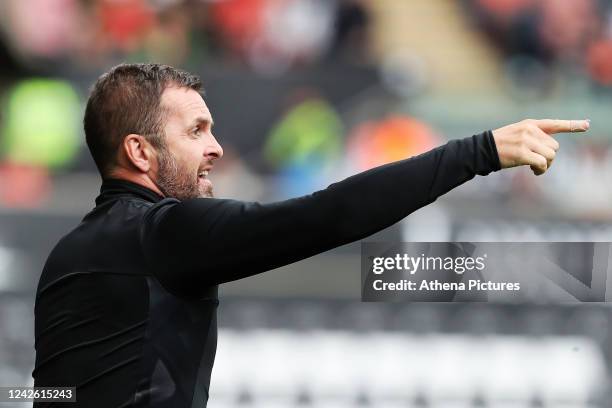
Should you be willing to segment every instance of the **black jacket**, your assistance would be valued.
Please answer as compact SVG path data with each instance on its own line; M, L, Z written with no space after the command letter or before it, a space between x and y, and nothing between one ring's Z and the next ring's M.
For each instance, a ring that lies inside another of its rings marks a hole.
M417 157L379 167L354 176L308 196L270 204L210 198L183 201L161 197L144 187L122 180L104 180L95 207L74 230L60 240L48 258L39 282L35 304L36 362L33 374L36 386L76 386L77 403L67 403L66 407L171 407L175 408L206 407L217 338L216 314L219 284L253 275L294 262L365 237L389 226L478 174L484 175L501 168L491 131L461 140L456 140Z

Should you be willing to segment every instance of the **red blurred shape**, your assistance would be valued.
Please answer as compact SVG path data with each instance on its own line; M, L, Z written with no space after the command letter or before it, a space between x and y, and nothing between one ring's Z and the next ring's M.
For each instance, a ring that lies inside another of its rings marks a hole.
M142 37L153 25L155 21L155 17L153 11L144 0L103 0L99 6L99 12L103 30L119 45L123 47L130 47L134 41Z
M427 151L440 144L440 137L426 124L413 118L401 116L391 116L380 121L366 122L357 127L352 133L349 142L349 154L359 170L364 170L394 161L401 160Z
M237 51L243 51L248 47L253 39L259 36L262 30L264 10L268 0L225 0L216 2L211 5L211 14L218 28L223 34L225 38L233 49Z
M612 86L612 40L607 39L595 42L589 47L587 59L589 73L595 82L606 86Z
M47 168L5 162L0 165L0 203L5 206L19 208L39 208L44 204L50 195L52 185Z
M530 9L534 4L534 0L478 0L478 3L489 12L501 17L513 17L525 11Z

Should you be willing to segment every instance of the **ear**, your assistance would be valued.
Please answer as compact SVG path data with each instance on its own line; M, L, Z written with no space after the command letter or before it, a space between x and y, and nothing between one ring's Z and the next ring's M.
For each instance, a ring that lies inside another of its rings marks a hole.
M152 146L147 141L144 136L136 134L129 134L124 139L122 145L122 149L127 159L128 163L130 163L143 173L146 173L150 170L153 163L154 153Z

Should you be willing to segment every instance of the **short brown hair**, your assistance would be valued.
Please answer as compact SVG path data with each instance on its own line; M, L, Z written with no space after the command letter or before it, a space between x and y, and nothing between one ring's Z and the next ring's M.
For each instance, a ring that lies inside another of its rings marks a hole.
M132 134L140 134L147 138L155 148L160 148L164 146L163 131L163 111L160 105L161 95L166 88L173 86L189 88L201 92L201 81L198 76L166 65L156 64L120 64L98 78L92 89L87 104L84 117L84 127L87 144L100 173L104 178L116 164L117 152L125 136Z

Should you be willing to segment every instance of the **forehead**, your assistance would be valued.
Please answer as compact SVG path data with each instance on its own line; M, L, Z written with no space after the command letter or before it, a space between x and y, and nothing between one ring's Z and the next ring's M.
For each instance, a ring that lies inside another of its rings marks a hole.
M195 90L188 88L171 87L165 89L162 94L160 103L162 108L167 112L170 118L187 122L193 121L195 118L202 117L211 120L211 115L209 110L201 95Z

